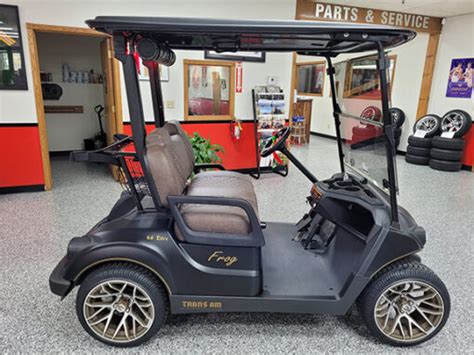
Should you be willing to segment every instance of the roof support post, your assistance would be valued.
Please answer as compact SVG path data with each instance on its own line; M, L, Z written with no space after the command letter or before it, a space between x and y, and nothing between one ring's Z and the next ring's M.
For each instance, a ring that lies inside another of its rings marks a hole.
M395 155L396 153L395 148L394 127L389 109L389 100L388 85L387 70L390 66L390 62L389 59L385 53L382 43L378 42L377 68L380 80L381 95L383 120L384 124L384 130L386 142L385 143L387 160L388 176L388 186L384 186L390 190L391 216L391 220L392 224L398 224L399 219L398 214L396 177L395 164Z
M114 34L114 45L115 57L122 62L130 118L132 129L132 133L135 150L137 156L143 171L144 176L152 197L155 207L160 210L163 207L160 201L159 194L151 174L149 170L145 152L146 150L145 143L146 133L146 129L138 77L136 64L134 56L134 49L127 38L122 34Z
M114 43L115 57L123 63L123 71L125 82L129 112L135 148L138 156L142 156L145 145L145 139L146 135L144 115L143 110L135 60L133 54L133 46L129 46L128 39L119 33L114 36Z
M338 151L340 163L341 172L345 173L344 160L344 155L342 145L342 139L340 129L340 114L341 110L337 102L337 94L336 90L334 77L335 73L335 69L332 63L331 57L326 57L328 65L327 73L329 77L332 97L333 115L335 123L336 135L337 139Z
M148 69L150 81L150 85L152 98L155 126L158 128L163 126L165 122L164 110L162 92L160 75L159 68L159 64L157 61L153 61L143 61L143 63Z

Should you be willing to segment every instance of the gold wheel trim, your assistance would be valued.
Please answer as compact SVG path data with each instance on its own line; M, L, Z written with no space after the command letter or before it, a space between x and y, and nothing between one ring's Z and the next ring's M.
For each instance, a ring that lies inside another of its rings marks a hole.
M155 316L155 312L152 300L148 294L140 287L132 282L121 280L107 280L94 287L86 296L83 306L83 313L85 321L92 331L101 338L110 342L124 343L136 340L140 338L146 334L152 326Z
M432 286L422 281L406 280L388 287L377 300L374 312L375 321L378 328L385 336L394 340L402 342L413 342L421 340L435 331L441 323L444 317L444 304L441 296L437 290Z

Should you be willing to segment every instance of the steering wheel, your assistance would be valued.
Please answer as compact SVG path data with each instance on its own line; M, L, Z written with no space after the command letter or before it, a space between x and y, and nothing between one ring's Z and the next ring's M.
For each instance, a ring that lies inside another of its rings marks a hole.
M268 156L276 151L280 150L284 147L285 143L288 138L290 134L290 127L285 127L280 129L277 133L266 141L263 148L259 154L263 157L268 157Z

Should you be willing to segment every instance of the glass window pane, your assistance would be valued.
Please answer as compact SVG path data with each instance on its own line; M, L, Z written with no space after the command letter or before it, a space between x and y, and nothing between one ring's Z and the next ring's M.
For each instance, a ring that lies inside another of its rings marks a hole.
M190 65L188 65L188 115L194 116L230 115L230 67L226 66Z
M362 58L335 64L335 80L338 102L342 112L340 116L341 125L340 127L345 165L347 170L368 179L373 184L389 194L388 174L386 148L386 140L383 129L382 108L378 74L373 68L375 64L375 59ZM354 85L354 70L359 71L360 77L355 79L358 85ZM353 92L348 95L348 90L358 89L358 95Z
M325 64L311 64L309 65L298 65L297 68L298 71L297 75L298 79L297 88L298 94L315 94L322 95L324 81L325 75Z

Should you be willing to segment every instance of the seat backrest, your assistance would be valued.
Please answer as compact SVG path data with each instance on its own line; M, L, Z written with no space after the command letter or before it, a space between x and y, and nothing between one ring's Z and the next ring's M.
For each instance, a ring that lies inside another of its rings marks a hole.
M190 160L194 167L195 158L194 151L190 142L188 136L184 131L178 121L169 121L165 124L168 125L172 125L175 127L176 131L182 139L182 142L188 155Z
M180 129L179 124L173 123L166 123L163 127L155 129L146 136L146 155L150 171L160 198L160 201L163 206L168 206L167 197L171 195L182 195L187 185L187 182L193 171L194 167L194 154L192 158L186 144L190 144L187 137L184 132ZM183 139L183 133L185 138Z

